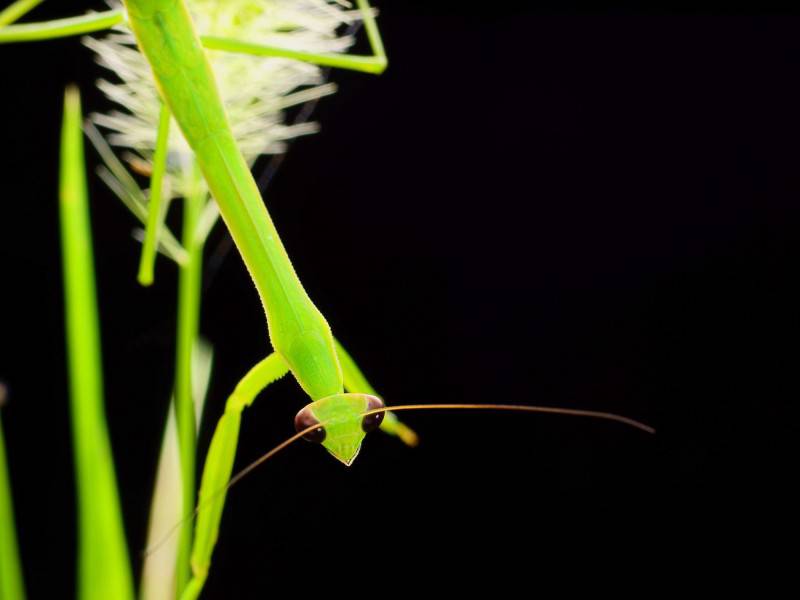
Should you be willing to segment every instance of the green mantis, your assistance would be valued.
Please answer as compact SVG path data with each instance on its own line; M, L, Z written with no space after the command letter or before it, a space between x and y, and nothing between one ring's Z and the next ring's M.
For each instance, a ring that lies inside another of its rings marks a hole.
M116 10L39 25L11 25L0 30L0 41L28 41L98 31L127 22L151 68L163 103L157 146L168 136L170 115L174 118L192 150L198 167L243 258L265 310L269 336L274 352L249 371L228 399L224 415L219 420L210 447L200 489L196 530L191 553L192 575L190 580L179 573L178 590L186 598L196 597L203 587L217 535L224 501L224 490L232 471L242 412L267 385L290 372L312 401L297 414L296 428L346 465L352 464L367 432L380 426L412 443L414 436L390 413L385 413L385 408L342 347L336 341L326 320L310 299L295 272L235 138L204 49L281 57L368 72L381 72L388 64L372 12L366 0L357 0L374 56L362 57L300 51L221 37L197 35L184 0L125 0L125 11ZM151 194L145 247L150 257L158 239L159 205ZM156 152L151 190L159 190L165 152ZM193 435L193 416L179 417L179 436L186 440ZM182 443L182 453L193 452L192 444ZM186 238L188 245L194 227L189 223ZM194 506L194 497L188 497L189 506Z
M243 258L265 309L270 339L275 352L251 370L231 396L211 444L200 494L201 498L224 487L232 469L241 412L267 384L290 371L313 402L298 415L298 428L325 421L326 435L312 434L334 456L348 465L355 459L366 431L380 426L383 413L364 416L363 412L383 406L377 397L362 393L365 382L351 358L345 358L343 370L329 325L310 299L296 275L230 127L211 69L184 1L126 1L125 9L37 24L9 25L0 32L0 42L32 41L99 31L127 21L149 62L164 105L158 139L162 142L168 134L168 116L172 114L193 152L197 164ZM370 72L380 72L386 67L386 58L370 7L365 0L358 1L374 56L358 57L303 52L216 37L202 40L208 48L268 56L276 56ZM200 513L192 561L195 578L192 589L199 591L208 568L222 506L222 499ZM159 210L157 200L150 203L145 250L152 257ZM384 428L412 442L414 434L391 417L385 421ZM16 3L4 13L8 22L20 17L37 3ZM193 418L179 418L179 437L189 438ZM158 154L151 189L159 189L163 151ZM191 444L181 443L183 455L194 450Z

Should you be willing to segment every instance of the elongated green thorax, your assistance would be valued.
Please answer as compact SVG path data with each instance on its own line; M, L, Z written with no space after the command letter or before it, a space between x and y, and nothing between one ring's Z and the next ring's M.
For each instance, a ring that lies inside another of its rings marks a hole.
M149 61L161 94L194 152L202 172L258 290L267 315L270 338L275 350L284 357L301 386L314 400L342 392L342 377L328 324L309 298L296 275L283 245L263 203L256 184L234 138L208 61L202 48L183 0L125 0L130 23L142 51Z

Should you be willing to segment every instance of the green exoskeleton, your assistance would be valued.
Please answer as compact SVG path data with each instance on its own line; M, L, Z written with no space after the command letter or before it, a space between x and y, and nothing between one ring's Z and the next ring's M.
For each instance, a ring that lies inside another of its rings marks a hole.
M310 410L312 416L324 406L326 415L335 415L339 411L351 415L357 397L345 395L343 376L330 328L326 320L310 299L299 280L261 198L257 185L237 145L205 54L184 2L135 2L127 1L128 17L141 49L149 61L162 96L195 154L198 164L255 284L266 312L270 341L276 353L263 364L271 381L289 370L314 403ZM324 446L345 464L351 462L363 437L359 424L346 433L348 442L342 443L329 435ZM231 402L231 411L237 414L252 399ZM361 1L367 23L372 23L366 4Z
M385 70L386 58L371 8L365 0L357 2L374 56L354 56L333 52L308 52L216 36L199 38L184 0L130 0L110 11L43 23L8 25L39 2L15 2L3 15L0 43L31 41L89 33L127 24L135 35L140 50L147 59L163 104L156 147L163 148L163 141L169 134L169 115L176 122L193 153L195 162L242 256L264 306L273 353L254 367L243 379L229 399L224 414L217 426L206 462L200 494L197 534L191 556L197 592L203 583L217 533L224 496L205 506L202 500L224 488L232 469L242 411L266 385L290 371L312 402L299 413L295 424L301 429L314 422L326 424L307 436L321 443L335 457L349 466L355 457L367 431L381 426L413 445L415 435L392 415L383 420L383 414L364 415L366 411L383 406L352 360L334 340L329 325L308 296L294 270L236 140L203 47L262 56L272 56L375 73ZM150 201L147 233L152 254L152 236L158 223L158 202ZM164 151L155 153L151 190L161 190L157 178L164 172L160 167L166 159ZM244 11L263 10L264 2L249 2ZM179 438L191 435L181 423L179 407Z
M267 385L290 372L311 401L299 411L294 423L299 435L320 443L329 453L348 466L356 458L366 433L379 427L413 445L417 437L386 409L349 355L334 338L326 320L309 297L294 270L233 131L205 49L289 59L380 74L388 64L371 6L364 0L355 0L374 55L356 56L334 52L308 52L245 40L207 35L197 32L185 0L125 0L123 8L46 23L7 25L26 11L16 10L0 24L0 43L37 40L89 33L127 24L149 65L162 103L151 189L159 190L165 155L163 142L169 134L169 117L173 117L192 152L198 169L232 236L258 292L265 311L269 337L274 352L249 370L228 399L224 415L218 421L203 471L191 557L192 575L190 582L178 572L178 589L186 599L198 596L206 578L224 504L224 493L231 478L242 412ZM650 429L632 420L605 413L540 407L497 406L504 410L563 413L618 420L643 429ZM156 239L168 249L171 241L157 235L159 202L150 201L146 241L151 251ZM242 10L261 11L265 2L250 0ZM436 408L493 408L485 406L435 405ZM411 405L398 407L401 411L425 408ZM191 434L179 424L179 434L185 437Z

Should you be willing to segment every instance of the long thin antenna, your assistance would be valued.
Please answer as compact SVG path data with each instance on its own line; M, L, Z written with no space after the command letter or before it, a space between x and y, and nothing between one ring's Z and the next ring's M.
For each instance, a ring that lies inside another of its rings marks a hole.
M326 424L324 422L312 425L290 437L254 461L234 475L225 486L221 488L199 503L192 513L183 518L167 531L161 539L142 551L142 556L145 557L157 551L182 525L195 519L199 513L200 509L208 505L220 496L226 493L231 487L254 469L279 452L308 434Z
M361 416L390 412L429 410L488 410L553 414L594 418L618 422L654 435L656 430L652 427L634 419L608 412L545 406L496 404L412 404L389 406L366 411ZM192 513L174 525L161 540L143 551L143 557L151 554L157 550L185 523L196 518L201 508L206 506L223 494L259 466L284 449L314 430L326 426L324 422L311 425L282 442L235 474L224 487L203 500Z
M589 417L594 418L616 421L652 434L656 431L653 427L633 419L612 413L588 410L526 405L488 404L409 404L383 407L365 412L362 416L390 411L395 412L401 411L422 410L493 410L542 413Z

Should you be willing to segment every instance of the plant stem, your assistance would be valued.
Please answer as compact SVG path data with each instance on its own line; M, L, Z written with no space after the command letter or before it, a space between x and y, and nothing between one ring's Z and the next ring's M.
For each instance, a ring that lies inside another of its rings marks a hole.
M192 391L192 352L198 336L200 306L203 241L196 236L197 225L206 198L198 170L195 190L184 201L182 242L189 260L179 269L175 397L175 412L179 439L182 485L182 517L189 517L194 511L196 488L195 464L196 440L195 412ZM190 555L192 543L192 524L190 519L181 526L176 569L176 592L179 596L190 577Z

